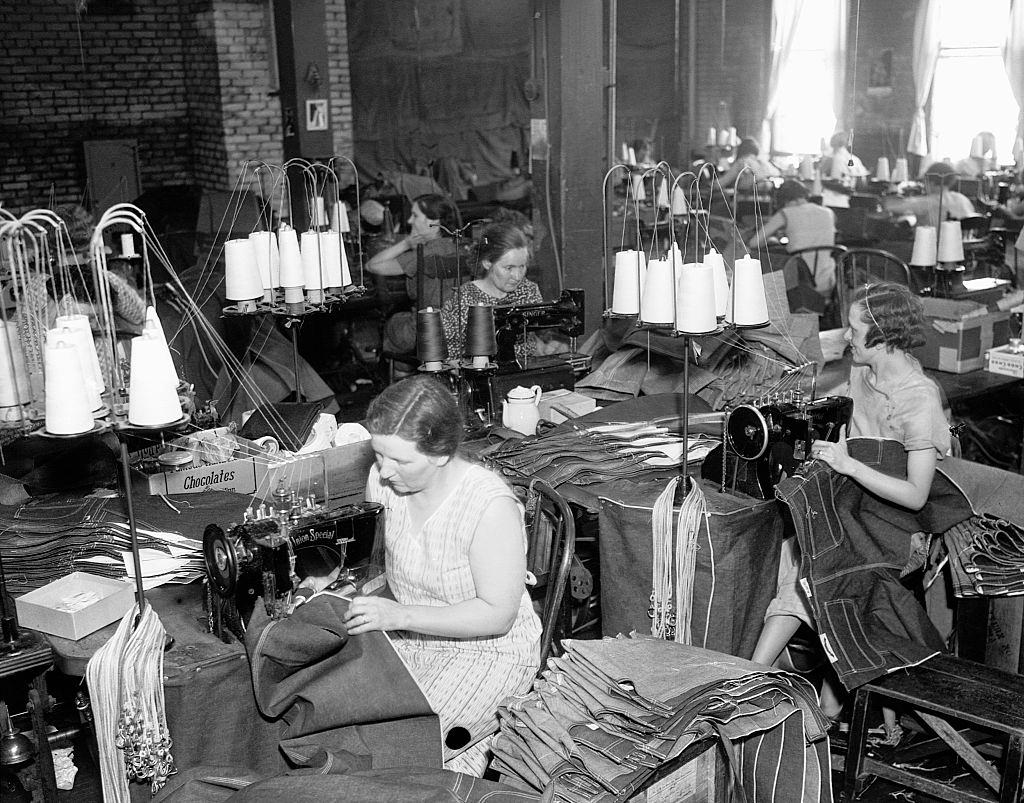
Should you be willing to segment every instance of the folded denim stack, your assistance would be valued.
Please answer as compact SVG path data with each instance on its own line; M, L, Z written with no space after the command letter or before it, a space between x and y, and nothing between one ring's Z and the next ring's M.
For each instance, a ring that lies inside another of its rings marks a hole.
M1016 525L1004 519L987 514L973 516L944 533L955 593L959 597L999 595L1024 595L1024 532Z
M120 497L74 497L56 495L31 501L15 510L6 509L0 512L0 548L8 589L15 594L27 593L65 575L78 571L118 579L126 578L131 561L125 557L131 550L130 530L122 511L123 503ZM189 583L205 574L201 541L158 529L141 521L138 525L138 539L142 558L143 573L150 585L155 580L160 582Z
M611 640L562 640L566 655L551 660L530 694L506 699L499 711L501 727L492 744L494 766L505 782L547 794L546 799L574 803L628 799L660 768L698 740L717 735L729 757L735 777L751 803L776 802L826 803L832 800L826 719L818 707L814 688L802 678L708 650L651 638L620 636Z
M683 438L665 428L643 423L598 425L586 428L580 426L538 437L507 441L487 457L494 468L509 476L518 477L538 477L554 487L567 482L577 485L585 485L626 478L651 477L680 465L682 461ZM715 441L703 436L689 438L688 458L692 461L704 456L715 445Z

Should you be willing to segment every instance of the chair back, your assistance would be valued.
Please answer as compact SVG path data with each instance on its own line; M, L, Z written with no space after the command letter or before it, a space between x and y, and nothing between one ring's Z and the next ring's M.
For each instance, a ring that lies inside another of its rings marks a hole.
M836 265L837 291L840 316L843 327L848 326L848 312L855 290L862 285L883 281L900 283L909 287L913 286L911 272L908 265L890 252L881 249L867 248L849 248L837 258Z
M561 654L559 639L571 635L571 620L566 592L575 548L576 529L573 514L564 497L542 480L536 479L526 484L520 484L519 491L525 491L526 519L528 540L527 553L527 568L536 579L536 584L530 588L531 598L541 603L542 634L540 646L541 668L545 666L547 659L552 653Z
M795 305L799 303L805 310L816 312L827 320L823 322L822 329L832 328L837 299L837 293L835 277L837 259L841 254L846 253L848 249L840 244L829 246L810 246L786 254L782 269L786 282L787 291L790 295L791 311L799 311ZM793 294L794 289L799 291Z

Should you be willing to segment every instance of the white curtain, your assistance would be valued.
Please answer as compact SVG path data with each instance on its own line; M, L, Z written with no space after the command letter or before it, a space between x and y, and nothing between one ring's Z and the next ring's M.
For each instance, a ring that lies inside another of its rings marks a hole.
M1013 148L1013 156L1018 168L1024 166L1024 0L1011 0L1006 40L1003 49L1003 59L1012 92L1020 108Z
M846 47L848 20L848 0L836 0L834 36L826 36L826 57L833 69L833 111L838 129L845 129L843 115L845 104L846 82Z
M915 86L915 111L907 147L907 152L922 155L929 153L925 108L933 80L940 47L939 36L939 0L919 0L914 29L912 68Z
M770 64L768 80L766 109L762 125L761 153L767 155L771 150L771 121L778 108L780 97L780 79L784 66L788 60L793 46L797 25L805 0L773 0L772 8Z

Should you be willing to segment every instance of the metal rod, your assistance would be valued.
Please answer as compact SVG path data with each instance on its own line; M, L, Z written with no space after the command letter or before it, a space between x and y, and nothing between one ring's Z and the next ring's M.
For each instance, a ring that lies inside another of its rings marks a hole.
M130 533L132 558L134 568L138 610L137 624L145 609L145 598L137 532L137 524L134 509L132 494L132 484L130 472L130 464L126 442L119 438L124 498Z
M301 387L299 357L298 340L298 332L301 319L295 318L289 322L289 327L291 331L293 365L296 401L299 402L303 401L303 396Z

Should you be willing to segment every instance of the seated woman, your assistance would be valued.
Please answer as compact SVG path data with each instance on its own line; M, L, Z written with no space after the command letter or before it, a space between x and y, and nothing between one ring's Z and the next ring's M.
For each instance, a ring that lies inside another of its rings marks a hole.
M367 271L380 276L405 276L407 292L415 307L440 306L443 276L438 276L434 266L433 258L455 256L455 243L444 235L443 229L454 230L459 226L459 212L452 201L439 194L420 195L412 202L412 211L408 220L410 231L408 235L373 256L366 264ZM401 353L414 351L416 343L416 317L414 312L400 312L392 315L385 325L384 338L384 350ZM423 298L417 297L417 262L416 251L419 244L424 244L425 274L423 278Z
M780 171L771 162L760 158L759 154L760 148L758 141L753 138L744 138L737 147L735 158L727 172L717 180L724 189L735 185L736 191L751 191L757 183L759 190L761 183L772 177L780 176Z
M811 455L827 463L833 471L851 478L870 493L909 510L920 510L927 500L938 460L949 452L951 439L937 384L925 375L920 364L910 351L924 342L924 319L922 303L906 286L890 283L867 285L857 293L849 311L849 326L844 337L851 347L852 361L848 394L854 401L849 433L850 437L877 437L900 441L907 453L906 479L891 477L849 456L844 432L837 443L814 441ZM762 664L775 664L802 621L814 628L814 617L800 584L799 548L794 537L784 540L778 575L778 593L767 609L765 624L751 659ZM835 689L827 680L822 689L822 709L835 719L842 709ZM895 732L895 717L886 711L886 729L890 736Z
M786 250L790 253L806 248L817 246L831 246L835 244L835 216L831 209L808 201L810 191L798 181L786 180L776 193L777 204L781 207L747 243L749 250L756 250L766 246L769 238L778 234L785 234L788 240ZM814 262L813 278L815 290L822 295L828 295L835 286L835 265L831 257L824 251L818 261L809 255L806 262Z
M925 225L937 228L940 221L961 219L977 214L974 205L965 195L950 188L958 176L948 163L938 162L928 168L924 177L928 194L906 198L890 197L885 199L884 203L887 210L897 215L914 215L918 225Z
M957 162L954 169L959 175L969 178L982 178L989 171L998 169L998 159L996 153L996 143L994 133L987 131L981 131L973 138L970 152L968 157Z
M497 729L496 710L503 697L528 691L538 669L541 627L526 590L526 537L521 507L502 479L484 467L467 461L458 453L463 434L462 418L450 392L433 377L415 376L387 387L369 406L366 422L375 456L367 484L367 499L385 505L386 577L395 601L381 597L356 596L344 620L350 635L376 630L390 631L397 650L440 719L443 734L458 726L469 732L470 746L461 750L445 747L445 768L480 776L487 765L488 735Z
M489 224L482 234L476 258L482 275L462 285L459 292L448 296L442 308L442 324L450 358L460 359L464 351L468 308L475 305L505 306L543 302L543 298L537 284L525 278L530 256L530 241L522 230L513 224L501 222Z
M849 137L845 131L838 131L830 139L829 144L832 150L830 155L823 157L821 164L821 174L823 178L840 181L851 186L856 184L857 180L868 177L868 172L861 160L849 150Z

